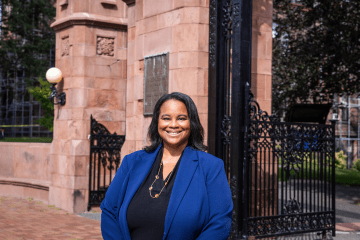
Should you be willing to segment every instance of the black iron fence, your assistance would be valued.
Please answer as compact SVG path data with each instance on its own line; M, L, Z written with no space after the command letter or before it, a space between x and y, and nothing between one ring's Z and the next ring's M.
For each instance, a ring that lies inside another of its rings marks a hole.
M38 125L0 125L0 142L32 142L47 143L51 143L53 139L53 132L51 132L45 127Z
M261 110L259 105L253 100L253 96L250 90L251 80L252 6L252 1L230 0L210 0L209 45L209 128L208 136L209 152L223 159L231 190L234 203L232 225L229 239L247 239L251 237L260 238L310 232L320 232L331 231L335 236L335 125L308 124L281 122Z
M116 132L112 134L109 132L105 126L99 123L91 116L90 143L90 152L89 175L89 196L88 209L89 211L92 205L100 205L102 201L105 197L106 192L116 172L120 165L121 155L121 149L125 140L125 135L117 135Z
M245 206L248 210L245 220L245 232L247 236L266 237L318 231L332 231L335 235L335 125L311 124L280 122L260 109L259 105L250 98L250 111L247 135L248 142L246 164L244 164L245 172L247 197L244 202Z

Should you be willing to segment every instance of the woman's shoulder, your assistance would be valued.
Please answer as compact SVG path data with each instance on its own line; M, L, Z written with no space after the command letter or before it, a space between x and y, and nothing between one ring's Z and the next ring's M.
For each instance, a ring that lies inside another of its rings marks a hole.
M203 173L206 180L207 181L209 181L220 174L224 174L224 164L223 160L217 157L216 157L209 153L198 150L197 151L197 152L199 163L200 168Z
M137 159L138 157L143 155L147 153L146 151L142 149L143 150L138 150L128 154L124 157L125 159L125 157L129 159Z
M147 151L143 150L139 150L134 152L133 152L126 155L124 157L122 160L121 164L125 166L126 168L131 169L135 164L140 162L142 158L141 156Z
M142 150L138 150L134 152L128 154L123 158L131 159L132 162L136 161L147 160L149 155L153 154L156 150L156 149L152 151L149 151L149 152L143 149Z
M212 166L216 165L217 166L223 166L223 160L211 154L200 150L197 150L196 149L200 164L205 165Z

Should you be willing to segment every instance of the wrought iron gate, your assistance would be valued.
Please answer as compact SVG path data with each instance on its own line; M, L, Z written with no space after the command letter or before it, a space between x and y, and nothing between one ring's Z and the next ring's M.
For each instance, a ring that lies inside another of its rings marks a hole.
M324 232L330 230L335 234L335 132L334 125L308 124L281 122L263 112L251 93L251 42L252 0L210 0L209 74L209 136L208 140L209 152L223 159L231 190L234 204L232 226L229 239L246 239L251 236L259 238L317 231Z
M246 198L244 202L246 222L243 231L246 236L266 237L318 231L331 231L335 236L335 121L330 125L281 122L261 110L257 102L253 100L253 96L248 89L249 118L246 122L247 132L245 136L247 140L246 155L244 166L244 176L246 184Z
M111 182L111 181L120 165L120 157L121 149L125 140L125 136L110 133L105 126L99 123L91 116L90 143L90 152L89 175L89 196L88 209L89 211L92 205L100 205L102 201L105 197L106 192Z

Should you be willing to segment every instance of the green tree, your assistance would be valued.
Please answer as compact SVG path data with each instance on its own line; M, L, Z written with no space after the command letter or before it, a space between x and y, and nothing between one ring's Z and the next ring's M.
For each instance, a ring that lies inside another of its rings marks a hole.
M274 0L274 23L273 56L273 110L275 114L283 106L298 102L310 101L318 104L326 100L331 102L334 93L354 93L360 91L360 36L359 32L360 16L360 0L302 0L300 4L295 4L288 0Z
M51 60L49 57L51 51L54 47L55 43L55 36L54 31L49 27L56 14L56 10L54 6L55 0L0 0L1 12L0 21L0 68L7 76L15 77L18 72L25 70L25 79L28 91L35 99L41 103L41 107L45 110L45 116L39 120L39 124L48 128L51 132L53 128L53 113L54 107L48 97L50 94L49 84L40 77L45 77L46 70L49 68ZM39 85L40 82L40 87L34 87ZM7 86L13 88L15 86Z
M17 72L20 69L25 69L26 73L27 81L31 83L37 76L44 76L46 70L49 66L49 61L48 57L51 49L54 47L55 37L53 30L49 26L51 22L54 18L56 13L56 9L53 5L54 0L1 0L1 16L0 59L0 68L4 70Z
M41 78L38 78L40 85L40 86L33 87L29 87L28 90L33 97L39 102L41 103L41 107L45 110L45 115L40 119L38 121L39 124L45 127L50 131L53 131L54 111L54 105L49 98L51 93L51 89L50 88L51 84L48 81L44 80L40 77Z

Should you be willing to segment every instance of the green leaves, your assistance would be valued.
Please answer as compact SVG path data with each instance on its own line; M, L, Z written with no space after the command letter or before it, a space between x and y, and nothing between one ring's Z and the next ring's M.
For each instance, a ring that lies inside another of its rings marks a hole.
M38 123L43 126L47 128L49 131L53 131L53 126L54 116L53 111L54 113L54 106L50 99L49 98L51 93L51 89L50 88L51 84L48 81L44 80L40 77L38 78L40 85L41 86L33 87L28 87L29 92L37 101L41 103L41 108L45 109L45 113L44 117L40 118Z
M346 169L346 163L347 155L345 155L343 151L340 151L335 153L335 167L338 169Z
M56 11L52 1L44 0L2 0L2 5L1 12L2 16L1 23L0 54L0 68L15 71L26 68L28 80L32 80L38 76L44 76L46 70L49 66L49 59L42 56L48 56L55 43L55 35L53 31L50 27L50 22L54 19Z
M279 115L284 108L293 103L306 101L316 103L331 102L334 93L360 92L360 57L360 36L359 32L360 18L360 2L356 0L343 1L339 0L302 0L302 6L292 4L290 0L274 0L274 23L277 24L273 41L273 111Z
M10 72L16 72L25 69L26 82L29 93L33 95L36 100L40 102L43 109L45 109L45 116L39 120L39 124L46 127L51 131L53 130L53 114L54 106L48 98L51 92L49 83L41 78L37 81L37 77L45 77L46 70L50 67L51 61L49 57L50 51L54 48L55 42L55 36L54 32L50 27L50 23L54 19L56 12L54 5L55 0L1 0L1 12L2 16L0 25L1 29L0 46L0 69ZM38 82L40 83L40 87L34 87Z

